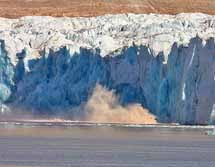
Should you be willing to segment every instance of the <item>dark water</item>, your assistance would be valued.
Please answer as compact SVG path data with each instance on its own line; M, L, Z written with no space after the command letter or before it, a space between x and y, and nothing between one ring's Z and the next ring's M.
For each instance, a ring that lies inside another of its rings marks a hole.
M109 127L22 127L12 126L10 127L0 127L0 167L30 166L49 167L123 167L215 167L215 137L205 135L203 130L186 130L180 129L176 130L152 128L131 128Z

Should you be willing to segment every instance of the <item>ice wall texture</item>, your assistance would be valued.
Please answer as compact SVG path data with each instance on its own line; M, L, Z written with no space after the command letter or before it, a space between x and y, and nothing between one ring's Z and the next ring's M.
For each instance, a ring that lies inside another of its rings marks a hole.
M185 124L206 124L211 121L211 116L214 109L215 101L215 47L214 38L213 25L213 16L204 15L198 14L194 15L190 14L193 18L184 17L187 21L183 23L175 19L182 16L164 16L163 20L159 20L160 15L148 15L149 18L153 18L150 24L145 22L132 25L135 20L147 20L147 15L115 16L105 16L97 18L91 18L91 23L88 19L87 22L97 26L94 31L83 29L83 23L79 20L80 26L75 39L77 43L69 44L62 39L62 34L66 34L71 37L71 30L67 32L64 26L65 32L57 26L56 31L57 37L47 38L44 34L51 35L54 30L50 27L42 30L41 27L47 27L48 23L41 18L24 18L25 22L17 29L1 32L1 36L4 41L1 41L0 63L1 85L0 89L1 103L8 106L24 109L34 113L47 114L58 114L64 112L72 115L80 114L75 112L75 108L84 104L89 99L96 84L100 84L110 90L114 90L118 96L122 105L128 105L134 103L139 103L153 113L157 115L159 120L163 122L177 122ZM111 25L107 31L99 26L107 26L102 24L103 20L109 18L110 22L120 18L127 19L126 26L117 25L121 22L115 23L110 23ZM58 25L57 19L50 18L49 23ZM18 21L10 20L6 20L8 27ZM36 27L34 27L35 31L30 32L32 24L36 26L36 23L41 23ZM178 38L176 34L184 32L184 38ZM76 22L66 18L66 20L77 26L78 18ZM100 33L94 38L93 32ZM156 33L163 28L161 35ZM202 27L194 27L198 25L202 25ZM143 25L141 28L136 25ZM144 29L144 25L149 26ZM118 30L122 33L117 34ZM24 31L25 36L22 36ZM97 40L98 45L95 44Z
M2 42L0 39L0 103L1 105L9 99L14 89L14 83L13 79L14 75L14 70L13 65L12 65L5 49L5 45L3 40Z

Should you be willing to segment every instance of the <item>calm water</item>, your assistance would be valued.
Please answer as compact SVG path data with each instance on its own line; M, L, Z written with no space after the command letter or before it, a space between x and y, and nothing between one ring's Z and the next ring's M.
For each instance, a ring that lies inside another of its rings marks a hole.
M152 128L131 128L109 127L26 127L9 126L5 127L0 127L0 167L7 167L24 166L29 167L33 166L46 167L117 167L215 167L215 137L204 135L204 130L176 130Z

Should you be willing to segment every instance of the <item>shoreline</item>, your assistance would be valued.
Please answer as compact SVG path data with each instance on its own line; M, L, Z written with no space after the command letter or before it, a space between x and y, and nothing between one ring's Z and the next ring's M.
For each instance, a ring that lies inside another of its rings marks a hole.
M67 120L63 121L47 120L4 120L0 120L0 129L1 127L10 126L16 126L23 127L21 126L30 127L102 127L129 128L147 128L166 129L176 129L181 130L179 129L190 130L213 130L215 127L215 125L189 125L169 124L139 124L115 123L102 123L98 122L78 121L73 121Z

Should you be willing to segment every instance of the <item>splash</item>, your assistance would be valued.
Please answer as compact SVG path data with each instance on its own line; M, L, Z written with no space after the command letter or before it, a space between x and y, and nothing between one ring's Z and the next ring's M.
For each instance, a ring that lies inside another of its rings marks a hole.
M106 123L119 123L140 124L156 124L157 122L155 116L149 113L148 110L144 109L141 105L137 104L132 104L125 107L121 106L118 99L115 95L113 91L109 91L100 85L97 85L95 88L93 93L91 97L87 103L84 109L86 113L85 117L85 121L93 122Z
M14 108L13 111L0 116L0 121L16 122L16 121L20 122L33 123L86 123L111 123L134 124L157 124L156 117L150 113L139 104L131 104L125 107L120 105L118 97L114 93L114 91L110 91L100 85L96 85L94 89L93 93L89 100L84 104L76 108L71 110L72 116L67 113L67 114L63 111L55 115L41 115L30 113L24 109Z

